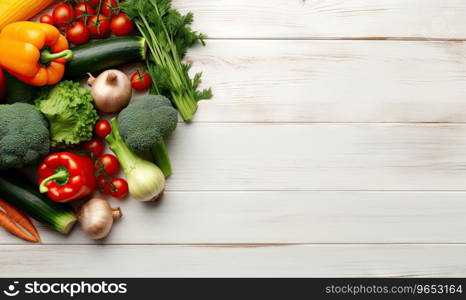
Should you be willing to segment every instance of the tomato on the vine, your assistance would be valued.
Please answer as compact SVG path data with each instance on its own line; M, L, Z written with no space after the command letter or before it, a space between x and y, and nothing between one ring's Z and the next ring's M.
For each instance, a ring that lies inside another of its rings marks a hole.
M95 16L93 16L88 19L87 26L89 30L92 35L98 38L103 38L107 36L109 34L110 30L110 23L109 18L101 14Z
M97 182L97 186L100 192L107 195L110 195L111 189L110 180L108 177L104 176L98 176L96 180Z
M53 16L47 14L40 16L40 23L47 24L54 26L55 26L55 21L53 17Z
M55 25L59 27L65 27L69 25L74 19L74 13L73 9L69 4L63 3L58 5L54 8L54 9L52 14L55 21Z
M92 6L96 7L100 4L100 0L89 0L89 2Z
M95 11L91 4L85 1L83 1L76 4L74 10L75 18L78 19L85 19L85 17L90 17L95 14Z
M116 0L104 0L102 4L101 11L103 15L110 17L117 16L119 12L119 9L118 4Z
M98 160L96 164L96 168L98 172L98 174L103 175L113 176L114 175L119 171L120 165L118 160L114 155L110 154L106 154L101 156Z
M83 22L78 21L66 28L66 36L68 40L72 43L76 45L79 45L84 44L88 42L90 37L88 28L85 26Z
M87 152L92 153L93 157L97 159L98 158L102 156L105 146L104 142L102 140L96 139L92 139L84 144L83 149L83 150Z
M128 195L129 191L128 185L127 181L121 178L114 178L110 183L110 195L118 199L124 198L124 197Z
M101 120L96 123L94 130L95 133L98 137L103 139L111 133L111 126L109 122L105 120Z
M114 34L118 36L123 36L130 35L134 30L135 26L133 22L123 13L120 13L118 16L113 18L111 22L111 29Z
M136 71L131 77L131 83L133 88L138 91L144 91L148 90L151 86L151 80L150 75L145 72L141 71Z

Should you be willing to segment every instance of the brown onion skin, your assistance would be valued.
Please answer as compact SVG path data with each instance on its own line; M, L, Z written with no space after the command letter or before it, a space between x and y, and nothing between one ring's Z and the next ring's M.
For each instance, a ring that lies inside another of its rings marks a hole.
M121 218L122 214L120 208L112 208L107 200L98 198L93 198L88 201L81 206L79 211L78 218L81 225L83 229L89 237L95 240L99 240L107 237L111 230L115 221Z
M104 113L116 113L120 111L128 105L132 96L132 89L130 80L127 75L120 71L112 69L113 70L108 70L102 73L96 78L89 74L88 84L92 87L91 92L94 99L94 104L98 110Z

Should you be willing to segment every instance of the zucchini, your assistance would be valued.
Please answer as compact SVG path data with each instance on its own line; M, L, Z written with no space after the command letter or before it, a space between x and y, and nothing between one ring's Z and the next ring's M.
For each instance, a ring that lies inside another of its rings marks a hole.
M146 57L147 44L144 38L135 36L126 36L122 37L116 37L85 44L71 49L73 52L73 57L70 62L67 63L65 77L73 79L85 76L88 73L94 73L121 66L127 64L144 61Z
M28 215L40 222L53 228L61 233L68 234L73 227L77 220L77 218L70 206L58 204L49 199L45 196L41 194L33 187L28 186L16 179L12 179L4 175L0 177L0 197L10 204L20 209Z

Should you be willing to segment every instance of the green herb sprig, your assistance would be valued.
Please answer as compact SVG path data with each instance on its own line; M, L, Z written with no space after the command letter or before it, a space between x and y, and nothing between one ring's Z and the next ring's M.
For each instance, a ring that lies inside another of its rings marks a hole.
M204 45L205 35L193 31L190 27L193 21L193 13L183 15L171 7L171 0L128 0L121 3L122 10L129 18L133 20L142 35L148 43L149 53L146 64L153 83L150 94L160 94L168 97L179 111L185 121L191 120L197 109L197 102L204 99L209 99L213 96L211 89L198 90L201 82L202 73L196 73L192 79L189 75L191 64L183 63L182 60L190 48L197 43Z

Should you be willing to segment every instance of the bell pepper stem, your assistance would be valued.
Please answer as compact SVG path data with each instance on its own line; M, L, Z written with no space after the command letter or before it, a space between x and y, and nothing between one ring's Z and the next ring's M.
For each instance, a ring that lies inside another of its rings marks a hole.
M45 64L57 59L62 58L63 58L68 61L72 59L73 57L73 51L68 49L57 53L51 53L50 50L46 49L41 52L40 62Z
M40 193L47 193L49 190L46 185L49 182L54 180L65 181L69 178L69 173L65 170L59 170L58 172L51 176L43 180L40 185L39 188Z

